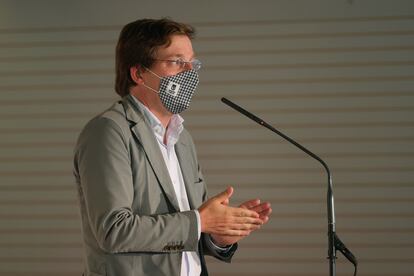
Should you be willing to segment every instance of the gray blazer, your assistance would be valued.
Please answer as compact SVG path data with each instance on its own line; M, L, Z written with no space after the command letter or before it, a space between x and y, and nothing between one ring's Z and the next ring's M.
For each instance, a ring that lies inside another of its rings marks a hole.
M224 255L215 249L203 233L198 241L196 215L194 211L179 212L179 207L170 177L152 129L129 94L103 113L91 120L85 127L78 138L74 158L74 173L76 180L79 198L85 253L85 276L107 275L113 276L164 275L180 275L182 251L197 251L200 257L202 266L202 275L207 275L204 255L210 255L227 262L231 260L237 245ZM197 209L207 197L206 188L199 166L194 145L190 135L185 129L181 134L175 148L181 167L191 209Z

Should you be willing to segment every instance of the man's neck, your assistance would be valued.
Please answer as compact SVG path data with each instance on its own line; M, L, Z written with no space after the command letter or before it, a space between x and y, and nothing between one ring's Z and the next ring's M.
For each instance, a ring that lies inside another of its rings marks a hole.
M164 127L166 130L173 114L169 112L163 107L161 102L157 103L152 102L154 101L149 101L147 98L143 97L141 93L131 93L135 98L148 108L158 119Z

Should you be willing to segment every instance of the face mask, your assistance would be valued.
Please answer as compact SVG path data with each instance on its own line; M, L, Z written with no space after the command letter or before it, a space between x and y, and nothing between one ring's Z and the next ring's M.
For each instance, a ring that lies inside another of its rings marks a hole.
M188 108L190 104L193 95L199 82L198 73L194 70L188 70L172 76L161 77L156 74L148 69L145 69L160 79L160 87L158 91L144 84L143 85L154 92L158 93L162 103L167 110L174 114L180 113Z

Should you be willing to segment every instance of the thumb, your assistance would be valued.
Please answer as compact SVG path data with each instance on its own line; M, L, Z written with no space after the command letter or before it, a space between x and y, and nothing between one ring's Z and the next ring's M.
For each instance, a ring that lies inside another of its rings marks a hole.
M225 202L226 201L228 202L230 197L231 197L233 193L233 189L230 185L226 190L215 196L215 199L219 201L221 203Z

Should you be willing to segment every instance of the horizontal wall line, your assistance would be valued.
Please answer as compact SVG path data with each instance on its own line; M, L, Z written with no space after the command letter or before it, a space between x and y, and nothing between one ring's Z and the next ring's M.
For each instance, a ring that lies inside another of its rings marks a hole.
M25 257L20 256L16 257L0 257L0 263L74 263L80 265L82 265L83 259L82 257L71 257L67 256L57 257Z
M68 47L91 46L116 46L116 40L112 39L102 39L100 40L96 39L94 40L89 40L85 41L79 40L72 40L50 41L36 41L14 42L6 42L0 43L0 49L13 49L20 48L18 49L29 48L55 47Z
M52 184L29 184L23 185L25 184L5 185L0 185L0 191L21 191L25 192L32 191L73 191L77 188L76 187L74 183L73 183L69 185L65 185L59 184L60 185Z
M336 198L335 202L342 203L414 203L414 197L392 197L394 198L386 197L372 197L368 198L364 197L357 198L353 198L339 197L341 198ZM0 203L0 205L16 205L20 204L41 205L64 205L77 206L78 204L77 200L65 200L37 199L26 199L22 200L18 198L13 199L3 199ZM278 204L317 204L324 203L325 199L322 194L321 197L313 198L270 198L266 198L266 201L270 202L275 205ZM244 202L252 198L242 198L238 197L234 199L241 202Z
M66 69L38 70L28 70L10 71L0 72L0 78L6 77L14 77L23 75L38 76L61 76L72 75L70 76L77 75L85 76L92 75L107 75L111 74L111 76L115 74L114 69L110 68L106 69L98 68L93 68L89 69L70 69L72 70Z
M47 113L25 113L23 114L21 110L20 113L15 113L1 114L0 112L0 120L4 121L8 121L12 119L14 120L17 119L23 119L27 122L28 118L33 119L61 119L82 118L91 118L94 116L96 116L97 112L83 112L76 110L71 111L73 112L57 113L53 112Z
M370 67L374 67L403 66L410 66L414 65L414 61L405 60L403 61L378 61L356 62L339 62L299 63L291 64L293 63L283 64L257 64L223 65L217 65L203 66L203 69L208 70L221 71L236 71L259 70L282 69L298 69L307 68L311 69L318 68L349 68ZM21 72L6 72L1 74L10 74L21 75ZM37 74L35 71L31 71L35 74Z
M0 206L9 206L26 204L44 206L51 206L68 205L73 207L78 206L77 200L60 200L62 201L46 199L40 200L29 199L21 200L17 198L15 199L9 199L0 201ZM382 197L374 198L344 198L342 197L335 200L338 203L367 203L371 204L380 203L414 203L414 198L380 198ZM278 204L323 204L326 198L322 197L320 198L266 198L266 202L271 202L274 206ZM248 200L251 198L237 198L237 201L243 202Z
M27 213L0 214L0 218L8 221L19 220L31 221L32 220L36 221L40 219L51 220L49 221L58 220L80 220L80 216L77 212L75 213L65 213L43 214L32 212ZM345 219L364 219L368 220L373 219L398 219L405 218L410 219L414 218L414 213L399 213L395 214L391 213L343 213L337 212L336 215L338 218ZM285 219L312 219L310 220L316 219L325 218L325 213L273 213L271 216L273 220Z
M318 63L308 63L286 64L256 64L234 65L219 65L203 66L203 70L226 71L236 71L259 70L290 69L301 69L306 68L311 69L326 68L324 69L339 68L350 68L373 67L378 68L378 67L401 66L410 66L414 65L414 61L409 61L383 61L361 62L340 62ZM75 76L79 75L83 76L94 75L114 75L114 69L110 68L103 69L101 68L91 68L89 69L72 69L34 70L5 71L0 73L0 78L14 77L23 75L38 76L64 76L68 75Z
M248 49L246 50L202 50L197 52L197 57L216 56L227 56L260 55L266 55L309 54L322 54L358 52L389 52L410 51L414 51L414 45L410 45L406 46L402 45L396 46L372 46L350 47L329 47L307 48L301 48L257 49L254 51ZM101 61L106 59L111 61L115 58L112 52L111 53L93 54L72 54L36 56L27 56L29 55L21 56L22 55L16 56L0 57L0 62L9 63L19 63L53 61L60 61L67 60L74 61L97 60Z
M393 198L387 197L379 197L365 198L367 197L361 198L349 198L341 197L339 198L335 198L335 202L340 203L371 203L369 204L376 203L414 203L414 197L397 197ZM321 197L315 198L265 198L266 202L270 202L274 205L281 204L318 204L323 203L327 200L321 194ZM243 202L250 200L252 198L237 198L238 201Z
M262 153L258 154L256 153L250 154L236 153L238 154L230 153L216 153L210 154L198 154L199 158L205 160L230 160L251 159L255 160L260 159L301 159L310 158L302 153ZM381 157L394 158L409 158L414 157L414 152L354 152L356 153L348 152L329 152L325 153L321 152L318 152L318 155L327 158L356 158L354 157L363 158ZM34 156L32 160L37 160ZM17 157L16 160L20 160ZM0 161L2 160L0 157Z
M325 188L325 183L303 183L297 182L293 183L275 182L255 182L254 184L250 183L238 183L234 186L238 189L257 189L261 188L270 189L320 189ZM18 184L0 185L0 191L73 191L76 187L74 183L56 185L54 182L49 184L41 183L43 184ZM389 188L393 189L402 188L414 188L414 183L412 182L391 181L387 182L380 181L370 182L342 182L334 182L336 188L345 189L349 188L354 189L363 188ZM209 182L208 187L215 189L226 187L228 183Z
M399 121L393 122L380 122L348 122L326 123L307 123L285 124L278 124L278 129L297 129L330 128L357 128L364 127L362 128L383 127L388 127L392 128L397 127L410 127L414 126L414 122L403 122ZM200 124L196 125L188 124L186 129L195 130L193 129L202 130L218 130L222 129L229 130L239 129L244 130L252 124L245 123L247 124L224 124L218 125Z
M330 107L308 108L279 108L275 107L270 109L258 109L250 110L254 113L275 114L303 114L346 113L354 113L358 112L361 113L384 112L399 112L414 111L414 106L364 106L362 107ZM20 112L18 113L0 113L0 120L6 121L13 119L22 119L27 120L28 118L35 119L54 119L58 118L60 119L83 118L88 118L97 114L93 112L81 112L77 111L67 112L27 113ZM201 110L200 109L191 111L191 116L198 116L202 115L204 116L213 114L216 115L233 115L227 111L229 110Z
M254 184L250 183L238 183L233 186L237 189L256 189L260 188L269 189L290 189L288 188L295 189L301 188L306 189L318 189L325 188L326 184L324 183L300 183L296 182L294 183L266 182L268 183L260 182L255 182ZM349 188L353 189L364 188L388 188L392 189L401 188L414 188L414 182L402 182L400 181L396 182L392 181L388 182L381 181L369 182L334 182L334 186L337 188L345 189ZM219 189L229 186L228 182L224 183L219 183L215 182L213 183L209 182L208 187L211 188Z
M343 38L364 37L387 36L409 36L414 34L414 30L395 30L391 31L378 31L344 32L330 32L298 33L276 34L260 34L238 35L228 35L206 36L197 37L197 41L203 42L210 41L217 41L221 42L226 41L237 41L252 40L291 39L310 39L333 38ZM0 46L1 49L1 43Z
M44 249L69 248L74 249L82 249L83 245L81 242L59 242L47 244L43 241L40 243L32 243L14 242L0 243L0 247L7 248L14 248L25 249L29 248ZM296 249L304 248L309 249L324 248L327 246L323 243L298 243L290 242L282 243L284 242L254 243L250 243L244 242L240 246L243 248L257 249L264 248L283 248L287 249L292 248L298 248ZM348 246L354 248L384 248L390 249L397 248L414 248L414 243L361 243L348 243Z
M231 96L232 99L247 100L255 100L259 99L263 100L268 99L302 99L335 98L339 99L344 98L367 98L390 97L394 98L397 97L414 97L414 91L347 91L339 93L329 92L296 92L292 91L283 93L271 91L267 93L254 91L256 92L244 95L237 95ZM71 104L81 104L111 103L119 99L114 91L114 97L98 97L93 98L89 97L73 98L50 98L40 99L36 98L30 99L25 99L11 100L5 99L0 102L0 106L44 105L57 104L62 104L66 105ZM201 94L196 96L198 101L207 100L218 100L220 96L216 95ZM193 109L188 112L192 113Z
M276 107L270 108L258 108L250 110L254 113L281 114L294 114L309 113L313 114L324 113L353 113L358 112L362 113L379 112L395 112L410 111L414 111L414 106L404 106L369 106L347 107L333 107L301 108L280 108ZM228 110L206 110L199 109L191 111L191 115L225 115L229 114ZM0 116L5 116L12 117L16 115L12 114L0 114ZM34 117L38 114L33 114ZM27 115L31 116L32 114ZM277 99L277 97L274 98Z
M0 234L32 234L59 235L76 234L81 235L81 229L79 225L79 228L27 228L20 228L0 229ZM410 227L402 228L352 228L342 227L339 229L341 233L354 234L373 234L377 233L386 234L397 234L395 233L414 234L414 228L408 228ZM316 227L308 228L304 227L286 228L272 228L264 227L260 229L261 233L266 234L305 234L326 233L327 231L325 227Z
M0 219L4 219L9 221L18 220L25 220L29 221L34 220L36 221L40 219L44 219L52 221L53 220L79 220L80 222L80 216L78 213L74 213L70 214L69 213L51 214L41 214L31 213L28 213L24 214L0 214Z
M58 127L42 128L44 127L38 128L34 128L30 129L26 128L27 129L19 128L4 128L0 129L0 132L7 133L41 133L45 134L49 132L52 133L79 133L82 129L83 125L80 125L80 126L76 128L64 127ZM60 143L58 142L54 142L58 144Z
M372 81L379 82L409 81L414 80L414 75L391 76L387 75L385 76L375 76L353 77L328 77L320 78L316 77L308 78L289 78L281 79L283 78L263 79L262 80L256 79L228 80L218 80L206 81L202 82L202 85L207 86L217 86L238 85L243 84L247 85L268 84L297 84L301 83L305 84L324 83L336 83L359 82L368 82Z
M75 141L69 142L60 142L52 141L50 142L20 142L0 143L0 148L19 148L17 149L26 148L59 148L61 149L69 147L74 147L75 145ZM66 131L69 132L76 131L80 131L80 129L78 130Z
M202 82L202 86L218 86L241 85L274 84L304 84L327 83L336 83L359 82L384 82L407 81L414 81L414 75L388 76L377 76L355 77L335 77L315 78L317 77L309 78L287 78L283 79L279 78L257 80L259 79L225 80L215 80ZM51 91L64 90L96 88L94 89L112 87L112 83L105 83L76 84L50 84L14 85L0 86L0 90L8 92L17 91L32 92L36 90Z
M399 112L408 112L412 111L414 114L414 106L396 106L390 107L370 107L340 108L342 107L334 108L279 108L275 107L272 109L255 109L254 112L266 115L283 114L319 114L336 113L334 114L343 113L371 113L380 112L384 113ZM29 119L43 119L43 121L61 119L88 119L96 116L98 112L81 112L77 111L64 113L56 113L52 112L48 113L24 113L20 111L20 113L6 113L0 114L0 121L11 121L22 120L26 121ZM198 116L215 115L213 116L221 115L223 116L234 115L227 110L195 110L190 113L192 117Z
M18 228L4 229L0 228L0 234L5 235L14 235L18 234L31 235L39 234L50 235L62 235L75 234L80 236L81 235L81 231L80 222L79 224L79 228L28 228L30 227L22 228Z
M367 143L390 142L414 142L414 137L408 136L410 137L345 137L337 138L333 137L321 138L306 138L300 139L301 142L314 143L328 143L332 144L341 143ZM274 144L287 143L283 140L281 140L277 137L272 138L267 138L245 139L236 139L232 138L224 139L197 139L197 144L217 144L226 145L224 144L237 145Z
M256 160L269 159L273 159L277 160L282 159L306 159L310 158L302 153L261 153L259 154L255 153L251 154L229 153L221 154L223 153L213 154L198 154L199 158L203 160L230 160L251 159ZM414 157L414 152L357 152L354 153L350 152L330 152L328 153L318 152L319 155L325 158L356 158L354 157L363 158L381 157L392 158L410 158ZM64 162L71 161L73 157L68 155L60 156L26 156L12 157L0 157L0 163L10 163L33 162ZM74 146L74 143L70 142L64 146ZM37 143L33 143L34 149L39 147ZM258 143L262 140L255 140ZM411 141L409 140L401 139L404 141ZM44 145L48 145L42 143L40 146ZM301 139L302 142L307 140Z
M0 106L20 106L31 105L29 106L36 105L44 105L48 106L51 104L62 104L66 105L71 104L75 104L75 105L88 103L94 105L98 103L100 104L105 103L111 103L115 101L120 100L114 92L114 97L106 97L102 96L91 98L93 97L70 98L61 97L59 98L52 98L52 97L41 99L36 98L30 99L24 99L12 100L4 99L0 104ZM398 91L397 94L398 96ZM413 94L414 96L414 91Z
M71 161L73 157L74 156L23 156L21 157L0 157L0 163L12 163L31 162L64 162ZM74 147L74 142L73 145Z
M290 263L299 263L297 264L306 263L321 263L326 264L326 256L320 256L319 258L315 257L316 258L289 258L267 257L261 257L253 258L255 257L243 258L239 257L232 259L232 263L254 264L263 263L283 263L281 264ZM360 263L388 264L403 263L408 264L414 262L414 258L400 258L396 259L386 258L359 258L358 261ZM340 263L347 263L348 261L343 259L339 259L335 262Z
M102 61L106 59L113 61L115 57L113 53L91 54L71 54L51 55L47 55L41 56L37 55L31 56L23 55L3 57L0 57L0 62L15 63L20 63L18 62L26 63L30 62L31 63L37 62L54 61L65 61L63 60L78 61L97 60Z
M3 205L46 205L44 206L51 205L62 205L77 206L79 201L75 200L69 200L63 199L59 200L47 199L24 199L24 200L16 198L17 199L2 199L0 202L0 206Z
M320 173L323 168L239 168L235 169L228 168L224 169L204 169L207 174L223 175L230 174L238 175L236 174L264 174L287 173L291 174L296 173ZM335 168L335 172L389 172L414 172L414 167L405 167L390 166L386 167L347 167L349 168L341 167L343 168L337 167Z
M7 248L28 249L26 248L45 249L65 248L68 249L68 248L75 249L82 249L83 245L81 242L61 242L61 241L53 243L46 243L46 241L41 241L43 242L34 242L36 243L30 242L3 242L5 243L0 242L0 247Z
M390 31L381 31L337 32L308 32L304 33L266 34L231 35L202 36L198 36L196 42L212 42L217 41L221 42L226 41L267 40L294 39L311 39L334 38L348 38L371 37L409 36L414 34L414 30L394 30ZM114 39L93 39L85 41L77 40L43 41L8 42L0 43L0 49L32 48L53 47L68 47L91 46L115 46L118 40Z
M284 242L254 243L249 243L245 242L242 244L240 244L241 248L260 249L266 248L285 249L289 249L293 248L300 249L315 249L326 248L326 243L301 243L303 242L297 244L293 242ZM400 249L405 248L414 248L414 244L412 243L363 243L365 242L359 243L347 243L349 248L358 249L363 249L361 248L368 249L374 248L383 249L392 249L396 248Z
M30 272L25 272L7 271L3 270L0 272L5 274L3 275L12 276L57 276L55 275L64 276L77 276L82 275L82 270L81 272L82 264L78 264L80 265L75 267L79 267L79 271L73 272L62 272L62 270L56 271L51 271L49 268L48 272L43 271L41 272L36 272L31 270ZM394 276L405 276L403 275L395 274ZM291 276L293 275L288 275ZM308 275L311 276L313 275Z
M389 52L410 51L414 51L414 45L403 46L402 44L397 46L370 46L348 47L325 47L309 48L311 47L303 48L286 48L274 49L276 48L268 49L258 49L254 51L248 49L244 50L238 50L234 49L230 50L212 50L198 51L197 54L198 57L211 56L239 56L248 55L252 56L261 55L268 55L270 54L275 55L298 54L319 54L342 53L369 52Z
M100 83L78 84L41 84L33 85L35 84L29 85L14 85L0 86L0 90L4 92L13 92L18 91L23 93L27 92L28 93L33 93L33 91L41 90L42 92L47 91L54 91L61 90L63 91L70 90L72 91L78 89L78 90L99 89L107 89L113 87L113 83L109 83L99 82Z
M300 18L292 19L253 20L213 21L192 21L188 23L200 27L204 27L243 26L285 24L310 24L314 23L355 22L389 21L404 21L408 20L410 21L414 19L414 17L410 15L398 15L396 16L369 16L347 17ZM121 25L90 25L86 26L65 26L43 27L8 28L0 28L0 34L7 34L45 33L80 32L88 32L111 31L120 31L123 26Z
M292 272L284 273L278 272L277 275L280 276L321 276L321 273L314 273L307 271L305 272L296 272L298 273ZM233 273L235 272L220 272L220 276L251 276L250 272L246 273L240 272ZM275 276L274 272L263 272L255 271L254 274L256 276ZM368 273L364 271L364 276L390 276L390 274L388 273ZM413 276L409 273L402 273L394 272L393 271L392 276ZM218 263L219 261L211 258L207 260L207 263L212 262ZM10 275L13 276L21 276L19 275ZM48 274L44 276L48 276L50 274ZM28 275L22 275L25 276L30 276ZM36 276L38 275L33 275Z
M397 97L414 97L414 91L342 91L341 93L335 92L286 92L282 93L279 91L270 91L266 93L254 91L248 94L242 95L232 95L231 98L233 99L248 100L254 100L261 99L259 100L272 99L301 99L332 98L336 99L347 98L367 98L390 97L394 98ZM205 100L217 100L221 97L217 95L201 94L197 96L198 101ZM192 110L189 112L193 112Z
M410 15L400 15L396 16L384 16L344 17L335 17L313 18L306 18L284 19L260 20L228 21L194 22L197 26L204 27L211 27L234 26L248 26L257 25L290 24L300 24L323 23L346 22L360 22L383 21L388 21L413 20L414 17Z
M388 228L358 228L340 227L339 231L342 233L353 234L392 234L390 235L397 234L414 234L414 228L407 227L405 228L398 228L394 227ZM307 234L322 233L326 233L327 231L326 227L316 228L269 228L264 227L259 230L263 233L272 234Z
M324 128L322 129L331 128L360 128L387 127L391 128L402 127L410 127L414 126L414 122L405 122L398 121L394 122L348 122L326 123L308 123L286 124L281 124L277 126L281 129L303 129ZM46 134L49 133L79 133L83 127L81 124L79 128L61 127L54 127L46 128L42 127L38 128L0 128L0 132L9 134L38 133ZM187 129L192 130L218 130L223 129L228 130L241 129L243 130L250 126L254 123L250 123L246 120L246 124L239 124L207 125L209 124L201 125L187 125ZM4 145L14 144L12 143L1 143Z
M15 177L33 177L40 176L45 177L45 176L49 177L64 176L70 176L73 174L72 173L68 167L68 171L55 171L51 170L43 171L23 171L25 170L17 171L12 171L0 172L0 176Z
M232 168L228 168L224 169L205 169L205 172L212 175L235 174L233 175L242 174L264 174L287 173L291 174L294 173L307 173L312 174L321 172L322 168ZM368 172L414 172L414 167L406 166L390 166L386 167L339 167L335 168L335 172L351 172L355 173ZM0 172L0 176L9 177L46 177L63 176L67 176L71 175L71 170L65 171L54 170L40 171L29 171L21 170L19 171L6 171Z

